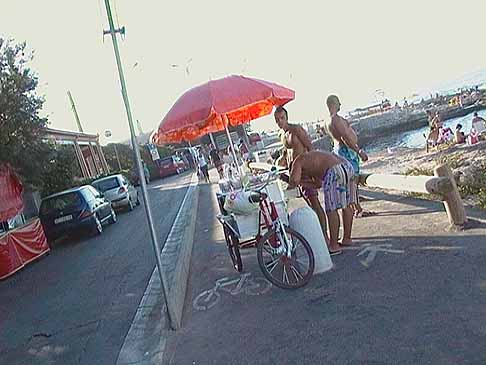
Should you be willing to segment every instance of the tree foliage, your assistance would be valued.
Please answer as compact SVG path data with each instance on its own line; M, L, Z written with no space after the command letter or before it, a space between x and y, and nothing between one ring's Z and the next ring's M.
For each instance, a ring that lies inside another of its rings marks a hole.
M0 163L9 163L22 178L23 182L41 186L44 173L46 160L51 151L50 145L43 143L42 138L43 131L47 124L47 118L39 116L44 101L43 97L39 96L36 91L38 80L37 75L27 66L33 57L33 53L27 51L26 43L16 44L11 41L0 38Z
M80 176L79 166L76 157L73 146L69 145L56 145L50 144L50 152L47 161L44 166L41 187L41 195L44 196L70 188L76 185L74 180L74 176Z
M132 170L134 167L134 153L128 144L120 143L111 143L102 147L103 152L108 165L109 165L110 171L120 171L116 157L115 150L115 145L120 160L121 170L123 171ZM151 178L156 178L158 175L158 169L154 163L148 150L145 146L141 145L139 147L142 160L146 163L150 172ZM173 148L166 146L159 146L157 148L161 159L174 153Z
M119 168L115 152L115 145L117 151L120 162L121 168L123 170L128 170L132 168L134 159L133 156L133 152L129 145L120 143L111 143L105 146L102 146L102 150L108 165L109 165L110 171L119 171Z

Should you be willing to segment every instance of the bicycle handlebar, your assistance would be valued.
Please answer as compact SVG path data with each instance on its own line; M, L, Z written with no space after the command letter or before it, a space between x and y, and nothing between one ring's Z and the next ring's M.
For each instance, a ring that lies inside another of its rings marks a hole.
M252 189L252 191L260 192L270 183L272 179L280 175L282 175L289 172L289 170L287 169L277 169L276 167L272 167L271 171L268 172L268 177L265 183L260 187L256 189Z

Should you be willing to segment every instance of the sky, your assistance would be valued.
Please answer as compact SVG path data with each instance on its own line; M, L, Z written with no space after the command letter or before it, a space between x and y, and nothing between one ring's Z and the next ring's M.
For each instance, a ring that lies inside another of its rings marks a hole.
M196 0L156 1L110 0L116 25L126 27L126 37L119 42L134 120L140 120L144 133L154 129L180 95L193 86L231 74L242 74L278 83L296 90L296 99L288 104L289 119L296 122L311 121L328 117L324 101L330 93L340 96L344 111L374 102L380 89L391 100L402 100L416 92L486 67L486 47L480 45L486 33L486 0L441 1L429 0L390 1L380 0L300 1L248 0L244 1ZM85 132L100 134L102 143L128 139L129 131L110 36L102 37L102 29L108 29L104 0L15 0L0 0L0 37L26 42L36 55L30 67L38 73L40 81L39 92L46 97L43 113L49 116L51 128L76 130L76 125L66 91L71 90ZM276 129L273 119L270 115L253 122L251 127L256 130ZM103 136L106 129L113 133L109 140Z

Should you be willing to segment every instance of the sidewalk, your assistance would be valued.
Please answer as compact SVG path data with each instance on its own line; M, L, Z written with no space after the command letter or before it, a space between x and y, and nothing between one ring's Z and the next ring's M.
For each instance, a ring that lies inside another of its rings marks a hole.
M461 233L451 233L446 230L448 223L443 207L437 203L364 191L364 195L374 199L363 203L365 208L380 213L376 216L355 219L354 236L356 246L333 258L335 268L329 272L315 276L305 288L289 291L274 287L260 295L248 295L243 292L236 295L221 291L220 300L207 310L195 309L193 302L200 293L214 287L216 280L226 277L235 278L241 276L233 270L220 225L215 218L218 208L214 196L217 184L201 186L196 230L183 330L169 334L163 361L170 364L447 364L486 364L486 246L486 213L473 211L473 228ZM254 278L262 277L257 261L255 249L242 250L244 270Z

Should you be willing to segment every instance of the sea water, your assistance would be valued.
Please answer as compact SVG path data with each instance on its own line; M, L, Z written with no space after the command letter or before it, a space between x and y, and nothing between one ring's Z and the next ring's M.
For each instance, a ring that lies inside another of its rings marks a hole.
M425 148L426 139L425 138L429 131L429 127L426 126L421 128L409 131L399 133L380 138L366 146L365 150L370 153L377 152L388 149L392 150L397 147L418 148ZM457 124L462 124L462 131L467 135L470 131L472 125L473 113L471 113L465 116L454 118L444 121L443 126L451 128L454 133ZM486 119L486 110L478 110L478 115Z

